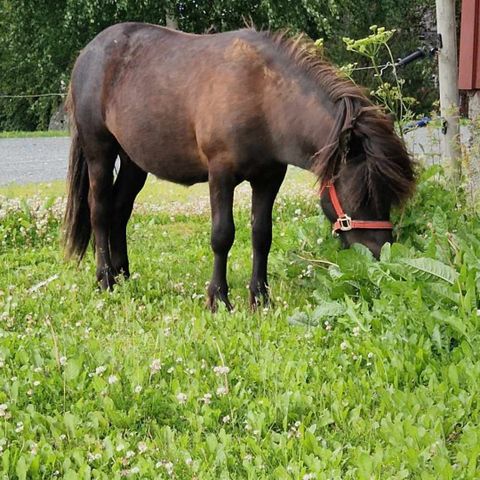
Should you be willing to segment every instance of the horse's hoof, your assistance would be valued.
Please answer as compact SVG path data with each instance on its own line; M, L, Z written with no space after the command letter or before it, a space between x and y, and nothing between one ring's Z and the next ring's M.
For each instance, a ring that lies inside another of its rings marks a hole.
M124 267L122 266L120 267L113 267L113 273L115 277L122 277L126 279L128 279L130 276L130 272L128 267Z
M112 291L114 286L116 283L115 277L110 269L106 269L99 274L97 274L97 280L99 284L101 289L104 290Z
M226 295L214 294L208 294L207 299L207 307L212 313L216 313L218 310L218 304L219 302L223 303L229 312L233 311L233 306Z
M250 307L253 312L257 311L260 308L268 308L271 306L271 302L268 290L266 288L261 290L250 290L250 294L249 299Z

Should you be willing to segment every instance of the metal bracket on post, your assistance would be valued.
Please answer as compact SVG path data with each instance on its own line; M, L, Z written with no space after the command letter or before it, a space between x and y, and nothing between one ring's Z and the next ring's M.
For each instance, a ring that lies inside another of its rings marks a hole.
M444 135L446 135L448 128L448 123L446 119L442 119L441 128L441 133Z
M437 47L436 45L437 50L441 50L443 48L443 44L442 35L441 33L437 33Z

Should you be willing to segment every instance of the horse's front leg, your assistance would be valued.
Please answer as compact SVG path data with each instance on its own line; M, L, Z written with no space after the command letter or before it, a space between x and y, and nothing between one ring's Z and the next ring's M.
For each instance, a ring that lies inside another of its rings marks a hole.
M268 305L269 301L268 283L267 276L267 263L272 240L272 212L273 206L276 196L285 176L286 170L286 166L279 164L274 164L265 176L256 179L251 181L252 191L252 210L251 214L252 232L253 262L252 276L249 287L250 293L250 304L252 309L256 309L260 304L263 298L264 305Z
M211 169L209 173L209 184L212 222L211 237L211 244L214 255L214 265L212 277L208 289L208 306L212 311L216 311L217 307L217 300L222 300L230 311L233 308L228 298L228 286L226 277L227 261L228 253L234 241L235 229L233 217L233 195L236 184L234 178L229 174L220 169L220 170Z

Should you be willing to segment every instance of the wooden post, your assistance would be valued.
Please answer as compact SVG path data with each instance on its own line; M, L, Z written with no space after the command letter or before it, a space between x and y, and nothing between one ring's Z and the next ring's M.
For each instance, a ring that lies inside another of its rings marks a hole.
M443 136L442 155L444 162L449 164L451 178L456 184L460 180L461 172L461 164L459 126L459 102L458 79L457 46L455 12L455 0L436 0L437 26L437 31L441 36L441 42L438 55L439 71L440 103L443 126Z

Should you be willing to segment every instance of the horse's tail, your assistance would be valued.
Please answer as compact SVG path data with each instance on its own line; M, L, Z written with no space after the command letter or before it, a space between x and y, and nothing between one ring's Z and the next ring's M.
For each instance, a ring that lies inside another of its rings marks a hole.
M67 179L67 184L68 196L66 210L64 218L64 241L67 257L77 257L79 261L82 259L87 249L91 235L90 211L88 201L89 184L88 169L83 149L80 143L74 113L74 105L72 95L72 86L70 85L66 102L66 107L70 117L70 126L71 142L69 163Z

